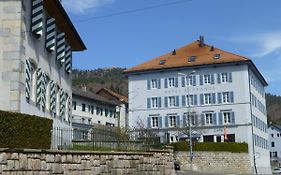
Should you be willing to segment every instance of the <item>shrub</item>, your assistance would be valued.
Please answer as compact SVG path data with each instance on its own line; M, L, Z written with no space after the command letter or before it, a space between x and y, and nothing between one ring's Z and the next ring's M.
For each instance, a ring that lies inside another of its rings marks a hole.
M236 153L244 152L248 152L248 144L246 143L227 142L218 143L210 142L204 142L202 143L197 143L193 144L193 151L224 151ZM171 144L174 148L174 151L188 151L189 149L189 143L187 142L179 142Z
M0 111L0 148L18 148L41 149L49 149L51 144L51 138L52 120L35 116L25 114L10 112Z

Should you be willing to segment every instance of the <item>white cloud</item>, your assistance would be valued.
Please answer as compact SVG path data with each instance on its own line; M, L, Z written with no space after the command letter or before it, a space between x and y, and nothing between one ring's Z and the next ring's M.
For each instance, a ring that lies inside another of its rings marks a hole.
M74 13L83 13L88 10L96 10L98 8L107 4L113 3L116 0L62 0L62 3L65 8L70 11Z
M281 53L279 53L281 50L281 32L271 32L269 33L257 34L240 37L233 38L230 40L240 42L245 42L246 44L250 44L255 48L253 53L250 55L253 57L263 57L274 53L278 55Z

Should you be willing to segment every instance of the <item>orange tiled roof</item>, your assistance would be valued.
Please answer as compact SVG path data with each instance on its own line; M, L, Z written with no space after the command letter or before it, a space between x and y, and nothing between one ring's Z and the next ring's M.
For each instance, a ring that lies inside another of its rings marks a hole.
M113 96L118 99L119 99L119 101L123 102L128 103L128 98L127 97L117 93L113 91L106 88L101 88L97 93L97 94L103 90L104 90L112 96Z
M199 41L196 41L176 50L176 54L173 54L173 52L170 52L161 56L148 61L144 63L128 69L123 72L127 73L145 71L153 70L166 69L184 67L198 66L205 65L218 64L232 62L238 62L249 61L249 59L245 57L241 56L216 48L210 49L213 47L211 46L206 44L202 47L199 46ZM196 60L194 62L190 62L189 63L188 58L192 56L196 56ZM218 59L214 59L215 54L220 54L220 58ZM159 64L161 60L165 60L165 64Z

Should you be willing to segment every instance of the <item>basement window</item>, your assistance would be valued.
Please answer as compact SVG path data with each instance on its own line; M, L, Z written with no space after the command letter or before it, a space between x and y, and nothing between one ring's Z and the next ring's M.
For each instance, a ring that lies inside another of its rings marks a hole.
M194 62L195 61L197 57L195 56L191 56L188 58L188 62Z
M215 54L214 59L220 59L220 54Z
M164 65L166 61L167 60L160 60L159 65Z

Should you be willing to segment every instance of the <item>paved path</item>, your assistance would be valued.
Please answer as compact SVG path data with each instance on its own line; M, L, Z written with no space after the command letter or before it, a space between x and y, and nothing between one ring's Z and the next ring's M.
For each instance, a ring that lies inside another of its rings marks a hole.
M206 174L208 173L204 173L193 171L176 171L176 175L210 175L210 173ZM236 175L234 174L223 174L226 175ZM217 173L215 174L217 175ZM214 173L213 175L215 175Z

